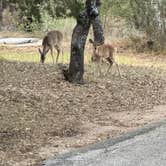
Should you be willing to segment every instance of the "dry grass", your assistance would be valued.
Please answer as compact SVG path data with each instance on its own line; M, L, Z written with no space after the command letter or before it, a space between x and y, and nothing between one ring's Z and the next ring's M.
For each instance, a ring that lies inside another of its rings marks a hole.
M144 67L160 69L166 69L165 60L164 61L162 60L166 58L162 55L148 54L139 54L129 53L127 54L121 54L123 55L119 57L121 58L118 58L119 63L122 64L129 66L133 66Z
M38 48L42 46L41 45L37 46L28 46L16 47L13 45L8 46L6 45L1 45L0 48L0 59L6 60L9 61L26 62L32 62L39 63L40 61L40 55L38 51ZM66 42L64 42L64 48L63 46L64 52L64 56L60 55L59 58L59 63L69 63L70 55L70 50L68 46L69 44ZM46 57L46 59L45 63L52 64L52 58L49 51ZM86 57L85 55L85 61L87 64L90 60L90 58L89 53ZM54 56L56 56L56 50L54 53Z
M124 65L131 66L146 67L155 68L166 69L165 61L163 61L164 57L163 55L160 56L152 54L135 54L131 52L125 52L127 53L118 54L116 57L118 63ZM10 45L12 46L1 45L0 48L0 59L6 60L8 61L27 62L33 62L38 63L40 60L38 49L38 48L42 46L33 46L25 47L27 46L21 47L17 47ZM59 58L59 62L62 63L69 63L70 55L69 43L68 42L64 42L64 57L60 56ZM90 64L90 58L91 50L89 46L88 46L85 51L85 64ZM50 53L48 53L46 59L46 63L51 64L52 64L52 59ZM55 54L56 57L56 51L54 54Z

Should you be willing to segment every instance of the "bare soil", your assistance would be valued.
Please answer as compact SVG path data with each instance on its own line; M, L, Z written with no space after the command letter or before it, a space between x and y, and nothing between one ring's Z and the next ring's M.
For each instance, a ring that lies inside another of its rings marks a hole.
M40 166L43 160L50 158L58 154L66 152L73 149L89 145L112 137L116 137L128 131L133 130L146 124L166 118L166 71L160 69L156 69L148 67L120 66L123 78L119 78L118 74L113 68L113 72L104 77L99 77L93 74L91 66L86 66L85 78L86 84L81 86L68 83L64 81L60 71L56 66L46 64L42 65L31 63L23 63L0 61L0 165L7 166Z

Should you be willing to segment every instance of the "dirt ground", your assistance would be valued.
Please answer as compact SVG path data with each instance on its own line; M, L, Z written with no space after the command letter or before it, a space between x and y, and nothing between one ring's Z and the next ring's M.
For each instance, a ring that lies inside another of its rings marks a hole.
M138 67L121 65L122 78L120 78L114 68L110 74L104 77L99 77L93 74L91 66L86 66L85 78L86 84L82 86L74 85L64 81L60 71L57 67L49 64L41 65L33 63L24 63L0 61L0 166L40 166L43 160L50 158L58 154L66 152L73 149L89 145L112 137L116 137L128 131L133 130L146 124L166 118L166 71L163 69L156 69L152 67Z

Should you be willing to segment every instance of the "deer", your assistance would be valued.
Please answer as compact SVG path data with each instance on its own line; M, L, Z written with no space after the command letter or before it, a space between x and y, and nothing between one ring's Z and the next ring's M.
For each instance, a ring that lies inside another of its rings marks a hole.
M56 63L57 64L60 53L62 52L62 56L63 56L63 52L62 45L63 35L60 31L54 30L53 31L49 31L46 35L47 36L44 36L42 43L42 51L39 47L40 58L40 62L43 63L45 62L46 55L48 52L50 50L52 58L53 63L54 65L54 61L53 50L55 48L57 52Z
M96 63L98 64L98 68L100 75L102 74L101 71L101 64L104 60L105 61L109 63L109 66L105 74L103 75L106 75L110 70L113 64L115 64L118 70L119 75L121 78L121 74L118 63L115 60L114 55L117 50L118 49L114 47L110 44L105 44L105 43L101 45L98 46L92 39L89 39L89 41L92 45L93 46L93 50L91 58L91 61Z

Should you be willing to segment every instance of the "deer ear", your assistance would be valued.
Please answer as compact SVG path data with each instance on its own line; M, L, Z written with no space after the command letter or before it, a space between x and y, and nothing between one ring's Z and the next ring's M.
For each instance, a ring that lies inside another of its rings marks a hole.
M42 53L42 52L40 48L38 50L41 55Z
M91 39L89 39L89 42L92 44L94 44L94 41Z

